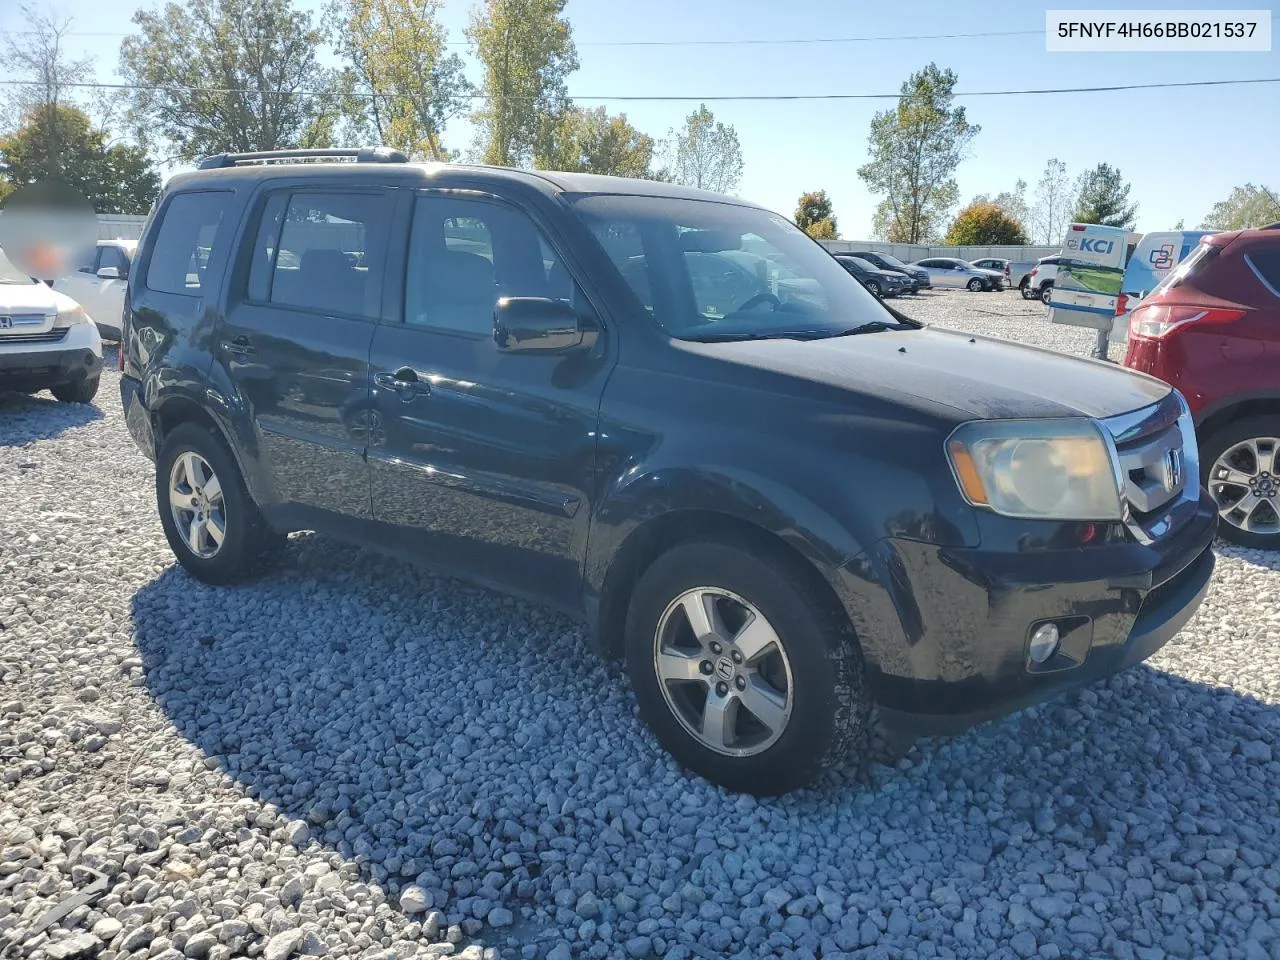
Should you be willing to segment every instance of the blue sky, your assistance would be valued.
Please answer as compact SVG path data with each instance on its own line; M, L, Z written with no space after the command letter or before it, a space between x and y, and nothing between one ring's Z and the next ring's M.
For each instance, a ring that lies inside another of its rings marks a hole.
M618 103L593 99L609 95L704 96L717 117L737 127L747 164L739 194L790 216L802 191L823 188L831 195L843 237L866 238L876 202L855 174L864 159L871 115L890 101L715 102L715 94L893 93L909 73L932 61L957 71L961 91L1245 78L1280 77L1280 53L1046 53L1044 35L846 43L679 47L597 46L602 41L843 37L1043 30L1045 6L1007 0L867 4L832 0L569 0L566 12L573 24L582 68L570 78L569 91L583 105L604 104L653 136L665 136L697 103ZM962 202L979 193L1010 189L1020 176L1033 189L1049 157L1058 157L1074 175L1103 160L1119 167L1133 186L1141 230L1168 229L1181 217L1192 227L1234 186L1251 180L1280 188L1280 84L1045 96L986 97L960 100L982 130L957 174ZM72 53L96 57L100 79L115 79L117 49L133 9L158 3L55 0L52 9L73 19ZM459 50L466 50L462 32L472 0L446 0L443 17ZM20 28L17 0L0 0L0 31ZM472 136L460 121L446 132L450 146L467 147ZM1134 5L1093 0L1080 6L1123 9ZM1170 4L1161 7L1210 8L1210 2ZM300 6L316 10L317 0L301 0Z

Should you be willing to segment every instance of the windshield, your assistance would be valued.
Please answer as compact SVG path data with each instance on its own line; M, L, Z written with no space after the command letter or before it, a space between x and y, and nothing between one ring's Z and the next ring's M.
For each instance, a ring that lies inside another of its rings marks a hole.
M596 196L580 197L574 205L650 317L670 336L693 340L742 339L793 336L817 337L838 335L873 322L894 323L892 316L830 255L785 218L763 210L712 201L626 196Z
M905 267L906 265L902 260L890 255L880 254L878 256L880 261L894 268Z
M32 284L36 282L17 268L6 258L2 250L0 250L0 283L7 284Z
M850 257L849 260L862 269L866 271L876 272L880 269L870 262L859 257Z

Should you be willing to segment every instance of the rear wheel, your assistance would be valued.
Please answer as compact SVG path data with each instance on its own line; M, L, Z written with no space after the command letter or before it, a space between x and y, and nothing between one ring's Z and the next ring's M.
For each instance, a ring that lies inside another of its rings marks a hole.
M1039 299L1047 305L1050 301L1053 285L1052 283L1046 283L1041 286L1038 292Z
M174 428L165 438L156 460L156 498L163 529L174 554L185 569L199 580L215 584L228 583L252 575L283 546L286 537L271 530L248 492L235 460L222 442L199 424L185 423Z
M100 376L93 376L60 384L56 384L50 387L50 391L58 401L72 403L90 403L94 398L99 388Z
M685 767L728 789L764 796L781 794L804 785L842 759L867 749L868 712L860 654L847 627L799 575L783 564L766 562L757 550L727 542L699 541L677 546L653 562L640 579L630 601L626 632L626 658L641 714L664 747Z
M975 277L968 282L967 286L970 291L975 292L983 290L985 285L981 279Z
M1220 517L1219 534L1228 541L1251 548L1280 549L1280 417L1264 416L1247 418L1225 426L1208 438L1202 451L1202 482L1217 503Z

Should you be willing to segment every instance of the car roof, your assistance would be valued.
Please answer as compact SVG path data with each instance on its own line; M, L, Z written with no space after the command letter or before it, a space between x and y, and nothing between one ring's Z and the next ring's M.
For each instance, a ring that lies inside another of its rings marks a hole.
M248 163L182 172L173 176L167 185L170 190L220 182L232 183L282 177L314 178L318 180L429 186L464 182L471 187L497 186L518 183L546 194L643 196L662 198L706 200L759 208L740 199L677 184L632 178L556 171L528 170L482 165L426 162L383 163L302 161L290 162Z

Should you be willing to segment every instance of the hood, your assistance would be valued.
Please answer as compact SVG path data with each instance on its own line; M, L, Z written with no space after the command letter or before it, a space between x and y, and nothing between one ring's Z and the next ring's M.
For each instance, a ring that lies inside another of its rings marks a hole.
M1003 278L1004 274L1003 270L995 270L986 268L974 267L973 270L975 272L997 278Z
M794 378L914 406L946 407L968 419L1054 418L1080 416L1103 418L1137 410L1155 403L1170 392L1168 384L1109 363L1073 357L1050 350L928 326L920 330L888 331L809 341L783 339L692 345L721 359L768 370Z
M25 284L0 283L0 312L10 314L17 313L52 314L63 308L61 302L69 299L56 292L43 283Z
M881 268L874 271L874 274L878 277L891 280L901 281L908 278L900 271Z

